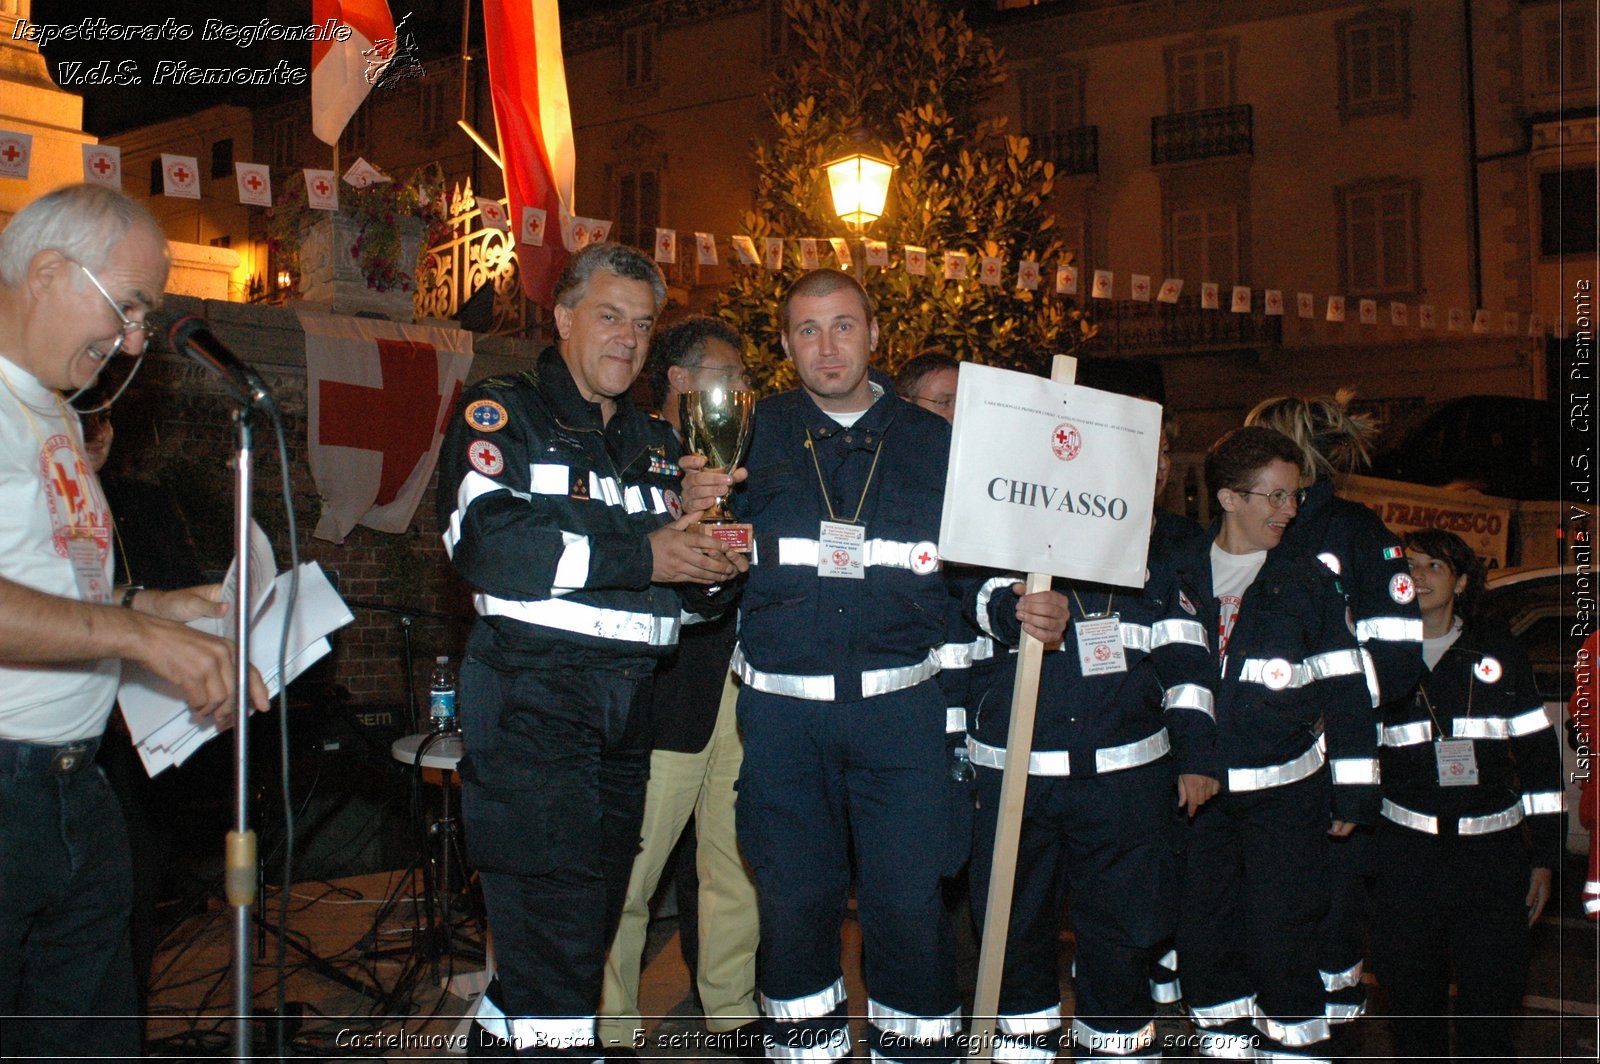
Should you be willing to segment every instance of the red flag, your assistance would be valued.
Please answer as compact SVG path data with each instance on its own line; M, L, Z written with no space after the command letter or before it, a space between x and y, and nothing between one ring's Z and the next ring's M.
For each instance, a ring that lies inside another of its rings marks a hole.
M325 143L334 145L351 117L362 103L394 50L395 25L386 0L312 0L313 25L323 32L332 19L353 31L345 41L319 39L312 42L312 122L314 135Z
M573 208L574 149L556 0L509 0L483 4L490 86L511 217L522 218L525 206L545 211L548 219L559 219L560 240L546 240L542 246L518 244L517 252L524 294L544 307L552 307L555 284L570 255L567 248Z

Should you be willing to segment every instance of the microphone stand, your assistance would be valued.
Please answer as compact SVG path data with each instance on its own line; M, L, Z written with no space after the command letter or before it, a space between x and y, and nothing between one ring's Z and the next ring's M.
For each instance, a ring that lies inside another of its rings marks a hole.
M233 413L238 442L235 473L235 542L237 577L234 615L236 700L234 729L235 785L233 829L227 834L225 848L225 887L228 903L234 909L232 974L235 1019L234 1058L242 1062L252 1059L252 987L251 936L252 910L257 894L257 839L249 824L249 748L250 592L251 464L253 433L251 422L252 403L238 404Z

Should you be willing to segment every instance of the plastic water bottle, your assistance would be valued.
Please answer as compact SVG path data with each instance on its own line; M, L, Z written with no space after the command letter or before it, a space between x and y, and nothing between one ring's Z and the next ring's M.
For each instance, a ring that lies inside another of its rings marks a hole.
M452 732L457 729L456 674L448 656L441 655L436 658L436 664L430 675L430 721L434 732Z
M950 772L951 778L958 782L968 782L975 779L975 770L970 761L968 750L964 742L955 746Z

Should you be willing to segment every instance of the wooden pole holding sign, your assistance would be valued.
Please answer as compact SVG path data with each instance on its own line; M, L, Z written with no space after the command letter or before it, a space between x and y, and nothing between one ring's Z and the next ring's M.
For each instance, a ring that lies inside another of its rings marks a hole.
M1020 830L1027 786L1044 643L1023 631L1018 655L995 839L977 976L969 1061L990 1061L993 1056L999 999L1013 895ZM1050 380L1064 384L1075 383L1076 359L1070 356L1055 356ZM1024 581L1027 595L1049 589L1052 577L1048 573L1031 572Z

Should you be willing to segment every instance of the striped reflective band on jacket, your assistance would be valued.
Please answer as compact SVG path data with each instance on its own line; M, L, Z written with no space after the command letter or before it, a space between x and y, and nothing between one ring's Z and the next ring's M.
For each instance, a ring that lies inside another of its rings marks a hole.
M1352 967L1340 972L1318 971L1326 992L1330 992L1360 986L1363 968L1363 962L1358 960Z
M1521 797L1521 807L1526 815L1532 816L1561 813L1567 810L1567 798L1564 792L1526 792Z
M1287 762L1276 765L1258 768L1228 768L1227 773L1227 787L1230 792L1241 793L1262 790L1294 783L1312 776L1321 769L1325 761L1323 740L1319 739L1301 755Z
M1096 775L1137 767L1155 761L1169 753L1171 746L1167 732L1164 728L1150 736L1132 743L1098 749L1094 753ZM1031 751L1029 761L1029 776L1066 777L1072 775L1069 751ZM1006 748L989 745L969 736L967 742L970 760L973 764L998 770L1005 769Z
M996 590L1010 587L1015 584L1025 582L1022 577L1009 574L991 578L981 585L976 596L976 619L981 630L990 637L996 637L989 619L989 603Z
M1214 1059L1258 1060L1255 1035L1246 1035L1203 1033L1199 1041L1199 1051L1201 1056Z
M994 655L994 641L988 636L980 636L970 642L942 644L938 649L941 668L946 670L968 668L977 662L991 659Z
M1079 1045L1097 1054L1105 1054L1122 1057L1130 1056L1151 1045L1154 1039L1155 1025L1153 1020L1137 1030L1129 1032L1115 1032L1098 1030L1080 1019L1075 1018L1071 1028L1073 1040Z
M1186 644L1208 649L1205 626L1198 621L1170 618L1155 622L1151 627L1152 631L1151 650L1170 644Z
M1371 640L1378 640L1388 642L1423 642L1423 622L1418 618L1411 618L1396 616L1379 616L1359 620L1356 624L1356 637L1359 642L1365 643Z
M1252 1018L1255 1014L1256 995L1252 994L1247 996L1209 1006L1191 1006L1191 1013L1196 1024L1203 1028L1220 1027L1233 1020Z
M1536 708L1511 718L1497 717L1458 717L1453 719L1452 732L1454 738L1485 739L1510 739L1532 734L1550 727L1550 722L1542 708Z
M1327 1040L1331 1035L1329 1024L1324 1015L1297 1022L1281 1022L1262 1014L1257 1008L1254 1022L1257 1029L1267 1036L1287 1047L1299 1047Z
M1057 1004L1033 1013L1023 1014L1002 1014L997 1017L997 1028L1000 1034L1012 1036L1027 1036L1050 1033L1059 1029L1062 1024L1061 1006Z
M1333 758L1328 761L1334 785L1374 785L1381 782L1380 762L1375 758Z
M1600 912L1600 881L1587 880L1583 889L1583 903L1585 915L1591 917Z
M964 707L946 707L946 723L945 730L947 735L964 733L967 729L967 715Z
M961 1017L959 1008L946 1015L929 1017L912 1014L891 1008L869 997L867 1004L867 1021L884 1032L922 1043L929 1043L950 1038L959 1033Z
M1378 742L1380 746L1399 748L1429 742L1433 737L1433 729L1431 720L1421 720L1398 725L1378 725Z
M761 692L814 701L835 701L835 683L832 674L814 675L766 673L754 668L746 659L741 644L735 647L730 663L732 669L747 686ZM924 661L916 665L867 670L861 674L862 697L871 697L890 693L916 686L940 672L938 650L932 650Z
M545 1049L569 1049L594 1044L596 1017L509 1017L484 993L475 1007L474 1021L494 1036L512 1043L520 1050Z
M1214 696L1212 691L1202 685L1190 683L1181 683L1167 689L1163 698L1163 709L1189 709L1198 711L1214 719L1215 715Z
M916 543L879 539L867 539L863 548L863 566L868 567L881 567L907 569L913 569L913 551L920 545ZM780 537L778 541L777 564L803 566L814 568L819 564L821 546L818 540L795 537ZM935 557L926 575L937 572L943 564ZM752 559L756 563L762 562L757 549Z
M1455 825L1455 834L1463 836L1488 835L1514 827L1524 820L1524 810L1520 803L1497 813L1480 816L1459 818ZM1381 812L1384 817L1395 823L1419 832L1435 835L1440 834L1440 821L1438 817L1413 810L1399 805L1386 798L1381 801Z
M1286 664L1282 659L1249 658L1242 663L1238 677L1239 682L1257 683L1275 690L1299 688L1319 680L1348 675L1363 675L1362 653L1357 649L1347 649L1314 655L1301 662L1288 665L1288 675L1285 679L1278 670Z
M662 490L654 487L647 489L637 485L624 486L616 477L603 477L590 470L588 474L588 492L590 500L625 509L629 514L647 511L664 514L669 512ZM530 490L536 494L560 496L570 496L572 484L572 467L560 464L534 463L530 465Z
M608 609L562 599L523 601L501 599L480 593L474 596L474 606L481 616L503 616L533 625L606 639L653 646L671 646L676 644L681 624L679 616L663 617L648 613Z

